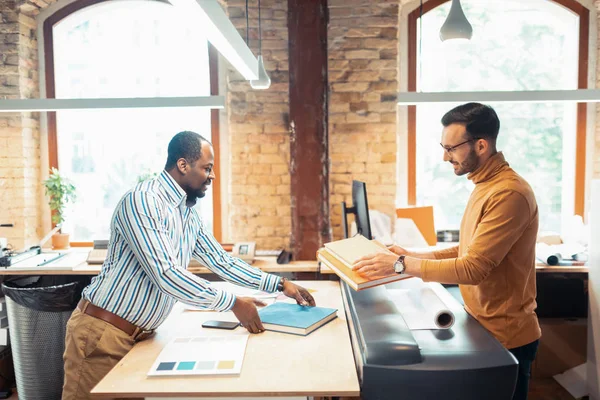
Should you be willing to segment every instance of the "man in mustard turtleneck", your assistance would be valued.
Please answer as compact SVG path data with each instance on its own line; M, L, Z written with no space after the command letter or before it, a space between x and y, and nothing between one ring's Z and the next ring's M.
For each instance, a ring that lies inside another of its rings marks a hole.
M519 372L513 400L527 399L527 395L531 366L536 354L541 332L535 311L536 305L535 247L538 230L538 208L531 186L509 166L502 153L497 151L496 144L500 123L496 113L491 107L477 103L469 103L454 108L443 116L442 146L444 150L444 161L451 163L457 176L466 175L475 185L461 222L459 246L428 253L414 253L395 245L390 248L396 255L378 254L365 257L355 264L354 269L362 275L374 278L392 275L398 271L430 281L453 284L459 284L466 311L475 318L501 342L519 360Z

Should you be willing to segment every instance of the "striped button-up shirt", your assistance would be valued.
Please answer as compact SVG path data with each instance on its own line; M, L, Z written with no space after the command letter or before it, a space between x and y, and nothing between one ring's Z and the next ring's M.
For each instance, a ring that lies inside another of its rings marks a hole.
M163 171L158 178L140 183L120 200L112 217L108 254L101 271L84 290L82 296L93 304L115 314L144 329L155 329L165 320L177 300L194 306L221 311L231 310L235 302L235 296L212 286L209 282L194 275L186 269L192 256L224 280L246 287L271 292L275 291L280 280L278 276L265 273L228 254L206 229L195 209L186 206L186 193L167 172Z

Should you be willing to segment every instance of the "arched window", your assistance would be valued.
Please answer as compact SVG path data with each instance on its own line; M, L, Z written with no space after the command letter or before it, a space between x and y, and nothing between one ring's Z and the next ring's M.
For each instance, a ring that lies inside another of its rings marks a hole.
M208 96L216 87L216 65L209 62L209 49L201 27L182 24L174 7L167 3L155 1L124 1L80 0L65 6L47 18L44 23L44 38L46 94L50 98L92 98ZM161 172L167 157L167 145L172 135L183 130L191 130L199 133L216 144L214 156L218 156L218 135L211 123L214 116L209 109L187 108L64 111L48 114L48 125L50 165L58 168L76 184L78 200L68 216L67 225L74 242L88 242L94 239L108 238L112 212L120 198L140 180ZM213 200L218 201L218 188L214 187L197 205L205 223L212 229L220 219L213 217Z
M589 11L576 1L564 0L556 1L534 0L524 2L516 0L481 2L463 0L462 5L474 31L471 41L439 41L439 31L449 11L450 1L432 0L424 4L422 22L419 7L409 15L409 90L427 91L546 90L587 88L587 72ZM574 214L583 215L585 176L585 151L586 111L585 104L553 103L492 103L502 123L497 147L503 151L509 164L530 183L535 192L540 212L540 229L560 232L566 220ZM463 177L456 178L450 165L443 162L440 141L442 127L439 120L454 104L432 104L409 107L409 197L409 204L434 205L437 229L457 229L473 184Z

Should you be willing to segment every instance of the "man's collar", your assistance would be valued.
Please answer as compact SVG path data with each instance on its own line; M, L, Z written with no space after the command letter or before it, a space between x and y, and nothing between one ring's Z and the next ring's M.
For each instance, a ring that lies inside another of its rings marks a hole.
M502 153L503 152L498 152L492 156L482 165L474 171L468 174L467 177L470 180L475 184L487 181L509 165L506 161Z
M187 196L185 191L181 187L166 170L163 170L159 176L158 180L163 187L169 199L173 206L179 206L187 200Z

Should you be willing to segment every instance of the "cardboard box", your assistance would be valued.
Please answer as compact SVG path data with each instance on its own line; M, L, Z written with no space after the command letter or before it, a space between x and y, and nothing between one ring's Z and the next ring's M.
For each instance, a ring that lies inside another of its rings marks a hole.
M540 324L542 331L542 335L538 349L537 355L532 367L532 377L539 378L548 378L586 362L587 358L587 319L540 318Z

